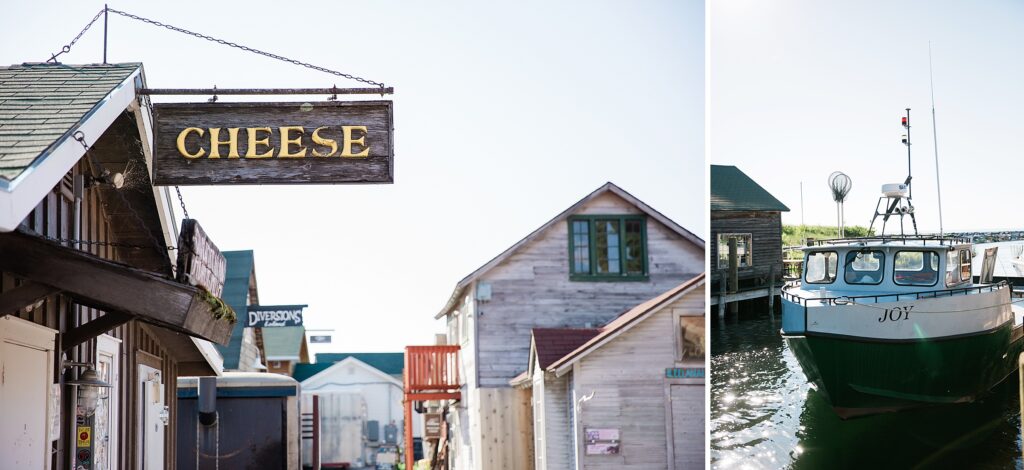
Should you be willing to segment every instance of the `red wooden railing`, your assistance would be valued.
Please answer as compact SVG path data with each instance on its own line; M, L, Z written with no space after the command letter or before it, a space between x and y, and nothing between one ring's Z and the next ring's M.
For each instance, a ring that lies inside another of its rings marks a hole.
M406 469L413 469L413 447L412 410L414 402L433 400L460 400L459 354L460 346L444 346L406 346L404 361L404 399L405 437L404 441Z
M404 382L406 392L459 390L460 386L459 367L458 359L460 346L406 346Z

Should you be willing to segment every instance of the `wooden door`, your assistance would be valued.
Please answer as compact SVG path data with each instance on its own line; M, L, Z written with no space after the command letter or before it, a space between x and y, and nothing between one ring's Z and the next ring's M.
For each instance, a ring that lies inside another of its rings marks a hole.
M94 417L94 469L99 470L113 470L118 468L118 442L119 403L120 355L120 340L105 334L97 338L97 359L96 369L101 379L109 383L112 387L100 389L100 397Z
M18 318L8 316L0 319L0 402L0 468L49 469L50 465L51 436L50 431L52 415L60 410L50 410L49 400L51 392L55 331Z
M704 444L705 442L704 385L671 385L670 390L672 430L673 470L696 469L703 469L705 464Z
M164 387L161 372L157 369L140 363L138 380L139 390L139 411L141 432L139 434L139 446L140 468L147 470L159 470L164 468L164 432L166 424L166 407L164 403Z

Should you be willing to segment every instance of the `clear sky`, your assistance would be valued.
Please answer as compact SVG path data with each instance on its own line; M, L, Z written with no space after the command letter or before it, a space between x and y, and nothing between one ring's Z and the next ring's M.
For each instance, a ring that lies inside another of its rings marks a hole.
M913 198L922 230L939 231L929 84L928 42L932 45L944 225L946 230L1024 229L1024 215L1019 214L1021 178L1024 173L1024 119L1020 118L1024 95L1024 3L1017 1L958 2L903 1L730 0L710 2L709 152L712 163L737 165L792 209L782 217L785 223L800 224L800 181L804 187L804 216L807 223L835 224L835 207L826 184L829 173L840 170L851 176L854 186L846 205L847 225L868 225L883 184L902 182L906 176L906 148L900 143L903 108L912 107Z
M182 187L188 209L222 250L253 249L262 305L307 303L306 328L334 328L334 344L313 351L396 351L408 344L431 344L444 325L434 319L457 281L608 180L614 182L698 235L704 234L704 2L693 1L435 2L334 2L326 1L197 1L109 3L112 8L395 86L395 185L336 186ZM111 15L108 56L110 62L143 62L149 87L185 88L359 86L345 80ZM104 3L41 1L5 3L0 20L0 64L43 61L70 41ZM60 60L72 64L102 61L102 23L98 23Z

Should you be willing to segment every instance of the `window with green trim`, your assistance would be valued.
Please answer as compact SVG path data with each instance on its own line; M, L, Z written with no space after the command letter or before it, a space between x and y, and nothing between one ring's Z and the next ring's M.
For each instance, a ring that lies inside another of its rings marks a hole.
M628 280L647 279L646 231L646 219L642 216L598 215L596 216L576 216L569 219L570 278L577 280Z

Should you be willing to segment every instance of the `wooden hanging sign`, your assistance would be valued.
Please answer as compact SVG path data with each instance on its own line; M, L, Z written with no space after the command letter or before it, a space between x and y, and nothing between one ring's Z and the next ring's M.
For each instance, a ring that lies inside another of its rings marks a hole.
M226 275L226 258L213 242L209 238L195 219L183 219L178 241L177 274L177 281L186 284L204 288L216 297L221 298Z
M155 136L153 167L153 185L306 184L393 183L393 125L391 101L327 101L323 102L249 103L157 103L153 105Z

